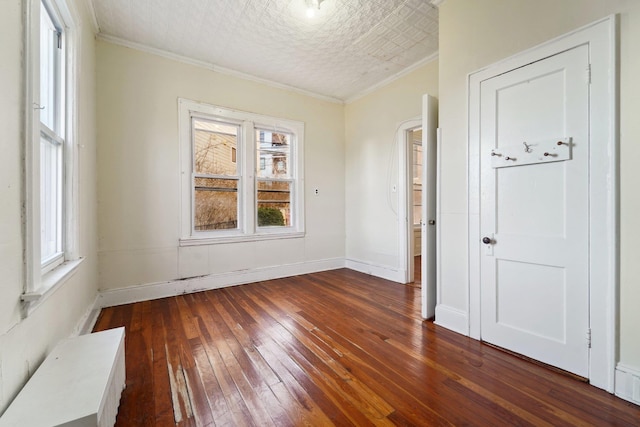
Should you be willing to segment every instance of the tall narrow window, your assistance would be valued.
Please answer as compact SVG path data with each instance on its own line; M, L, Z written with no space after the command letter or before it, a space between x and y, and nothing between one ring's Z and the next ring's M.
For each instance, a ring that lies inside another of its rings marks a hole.
M76 251L77 231L77 159L74 147L77 143L75 118L77 105L75 97L77 81L75 30L73 3L66 0L25 0L28 10L25 14L25 65L27 76L26 82L25 141L25 216L24 227L26 247L25 270L26 274L25 291L21 297L26 303L27 314L37 307L42 297L67 280L82 262Z
M179 117L181 148L182 181L182 197L181 246L285 238L304 237L303 147L304 124L296 121L229 109L187 100L179 99Z
M40 113L40 231L41 264L44 270L52 269L64 261L63 234L63 212L64 196L63 192L64 170L65 124L64 103L64 52L62 27L59 17L49 8L44 3L40 3L39 87L40 103L36 106Z
M194 227L196 231L228 229L237 229L238 225L240 173L236 159L240 126L197 118L192 118L193 134L194 206Z
M256 140L257 158L259 162L257 170L257 227L278 226L291 226L291 199L293 182L290 165L291 134L259 129L256 132Z

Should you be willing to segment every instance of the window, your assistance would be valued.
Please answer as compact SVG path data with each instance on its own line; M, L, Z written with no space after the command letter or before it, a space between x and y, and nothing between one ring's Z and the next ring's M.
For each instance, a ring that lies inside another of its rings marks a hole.
M25 35L27 39L27 79L26 146L25 167L27 184L25 188L27 251L27 280L23 301L32 302L40 298L57 284L63 282L75 269L80 262L75 253L74 213L75 199L75 154L73 149L74 129L74 80L73 65L69 59L71 50L70 35L73 28L72 15L64 0L28 0L29 12L26 16Z
M38 104L40 127L40 225L41 264L46 271L62 263L64 259L62 237L63 212L62 208L64 196L62 189L64 165L63 159L65 142L64 133L64 80L62 27L56 14L48 10L44 3L40 3L40 18L39 75L40 103Z
M220 243L248 240L300 237L304 232L302 161L304 125L300 122L232 110L182 99L179 102L182 178L182 237L179 243L184 246L199 244Z
M292 135L287 133L282 133L261 129L256 129L256 142L257 156L260 160L257 178L257 200L258 226L291 226L291 190L294 183L288 165L289 164Z

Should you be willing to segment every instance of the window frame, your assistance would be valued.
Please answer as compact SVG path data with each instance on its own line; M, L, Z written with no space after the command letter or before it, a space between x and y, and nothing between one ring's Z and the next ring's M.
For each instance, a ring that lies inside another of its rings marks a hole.
M45 274L63 263L65 259L64 252L65 245L64 240L65 233L64 226L65 211L63 205L66 198L63 190L65 169L65 115L66 95L65 91L66 81L66 66L65 62L66 54L65 31L62 24L62 20L54 5L49 2L41 1L39 22L42 22L42 13L46 13L57 34L58 46L54 46L55 39L51 39L53 43L46 49L52 49L50 59L52 65L53 77L51 99L54 105L38 105L40 129L39 139L41 144L50 144L53 149L56 159L51 163L58 163L54 168L54 181L56 199L51 203L58 217L55 221L56 249L52 255L43 260L42 254L43 243L41 237L41 258L42 274ZM50 124L45 123L42 118L42 113L53 111ZM42 163L44 156L41 149L39 154L40 162L40 176L42 184L43 170ZM40 42L38 50L40 61L42 57L43 47ZM41 74L38 83L40 95L42 93L42 78ZM39 72L42 71L42 64L39 60ZM42 194L42 185L39 186L41 196ZM40 98L39 103L46 103ZM41 32L39 41L42 42ZM41 215L41 229L43 228ZM43 209L41 197L41 209Z
M24 120L25 130L24 197L25 273L24 292L20 299L27 304L26 315L38 306L52 291L73 275L83 259L77 253L77 213L78 209L77 152L75 148L77 138L77 61L78 43L76 34L78 18L77 11L65 0L28 0L23 3L25 10L25 86L24 90L25 108ZM60 169L59 196L55 202L59 204L60 222L60 252L50 259L42 262L41 215L41 137L60 144ZM60 77L58 91L59 98L54 119L56 129L51 129L41 122L40 75L40 20L43 7L52 18L54 24L61 34L61 50L59 54Z
M179 245L186 246L303 237L305 232L304 217L304 175L303 171L304 159L304 123L297 121L230 109L187 99L179 98L178 103L181 180L181 230ZM238 191L238 228L231 230L195 230L194 162L193 118L198 118L232 124L240 125L236 155L239 178ZM291 135L290 162L291 173L288 179L292 182L290 207L291 211L291 225L258 227L257 222L257 191L258 173L257 146L255 134L258 129L263 130L267 129Z

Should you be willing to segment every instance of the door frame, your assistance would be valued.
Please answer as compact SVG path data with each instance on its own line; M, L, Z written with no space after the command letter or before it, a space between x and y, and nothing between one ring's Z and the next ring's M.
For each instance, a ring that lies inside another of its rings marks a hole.
M409 283L412 272L410 270L414 260L412 255L413 249L410 245L413 241L412 202L413 197L412 188L412 146L407 139L408 131L421 127L423 132L423 193L422 216L424 221L430 214L436 222L431 244L426 241L428 235L425 224L421 225L422 238L421 251L422 258L421 273L422 280L421 293L421 309L422 317L426 319L435 317L435 310L439 277L437 273L438 268L437 257L439 250L439 176L440 167L439 156L440 150L437 123L437 99L425 93L422 97L422 113L421 117L405 121L398 126L396 133L396 142L398 149L398 179L398 215L399 237L399 258L401 277L404 283ZM432 208L433 212L429 214L425 200L426 194L434 194L435 204ZM435 279L428 282L427 262L430 262L430 268L434 271ZM426 249L430 245L434 254L434 260L427 260ZM433 146L424 143L429 137L433 141ZM428 159L429 154L432 158Z
M398 190L398 222L399 226L400 270L404 273L402 278L404 283L410 283L412 275L411 269L413 265L412 255L413 251L411 245L413 241L412 235L413 231L412 214L411 216L412 209L411 204L413 199L411 191L412 187L409 183L412 177L413 168L411 163L412 157L412 145L408 139L408 132L419 128L423 128L422 118L418 117L404 122L398 126L396 137L398 148L399 169Z
M469 291L468 296L469 336L481 340L480 256L481 258L480 201L480 87L482 81L538 61L581 45L588 45L591 65L584 73L591 79L589 104L589 165L590 169L589 186L590 207L589 212L589 260L600 260L589 264L590 298L589 306L590 328L589 381L594 386L613 392L614 386L616 355L618 346L617 325L619 275L618 182L618 102L617 39L618 25L616 16L610 16L468 75L468 209Z

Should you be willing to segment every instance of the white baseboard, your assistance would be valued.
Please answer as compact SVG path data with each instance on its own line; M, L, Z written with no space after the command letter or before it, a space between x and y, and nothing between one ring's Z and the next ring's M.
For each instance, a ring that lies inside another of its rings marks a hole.
M345 259L345 267L356 271L381 278L399 283L405 283L406 272L400 269L353 259Z
M461 310L440 304L436 306L435 313L435 319L434 323L438 325L464 335L469 336L469 325L467 313Z
M238 285L329 270L346 267L343 257L330 259L292 264L266 267L248 270L208 275L193 278L148 284L103 291L99 293L96 309L173 296L183 294Z
M615 394L619 397L640 406L640 370L621 363L618 363L616 367L615 380Z
M100 312L100 310L97 306L99 299L99 295L97 294L94 299L93 303L89 305L85 312L79 320L76 325L71 335L73 337L86 334L91 333Z

